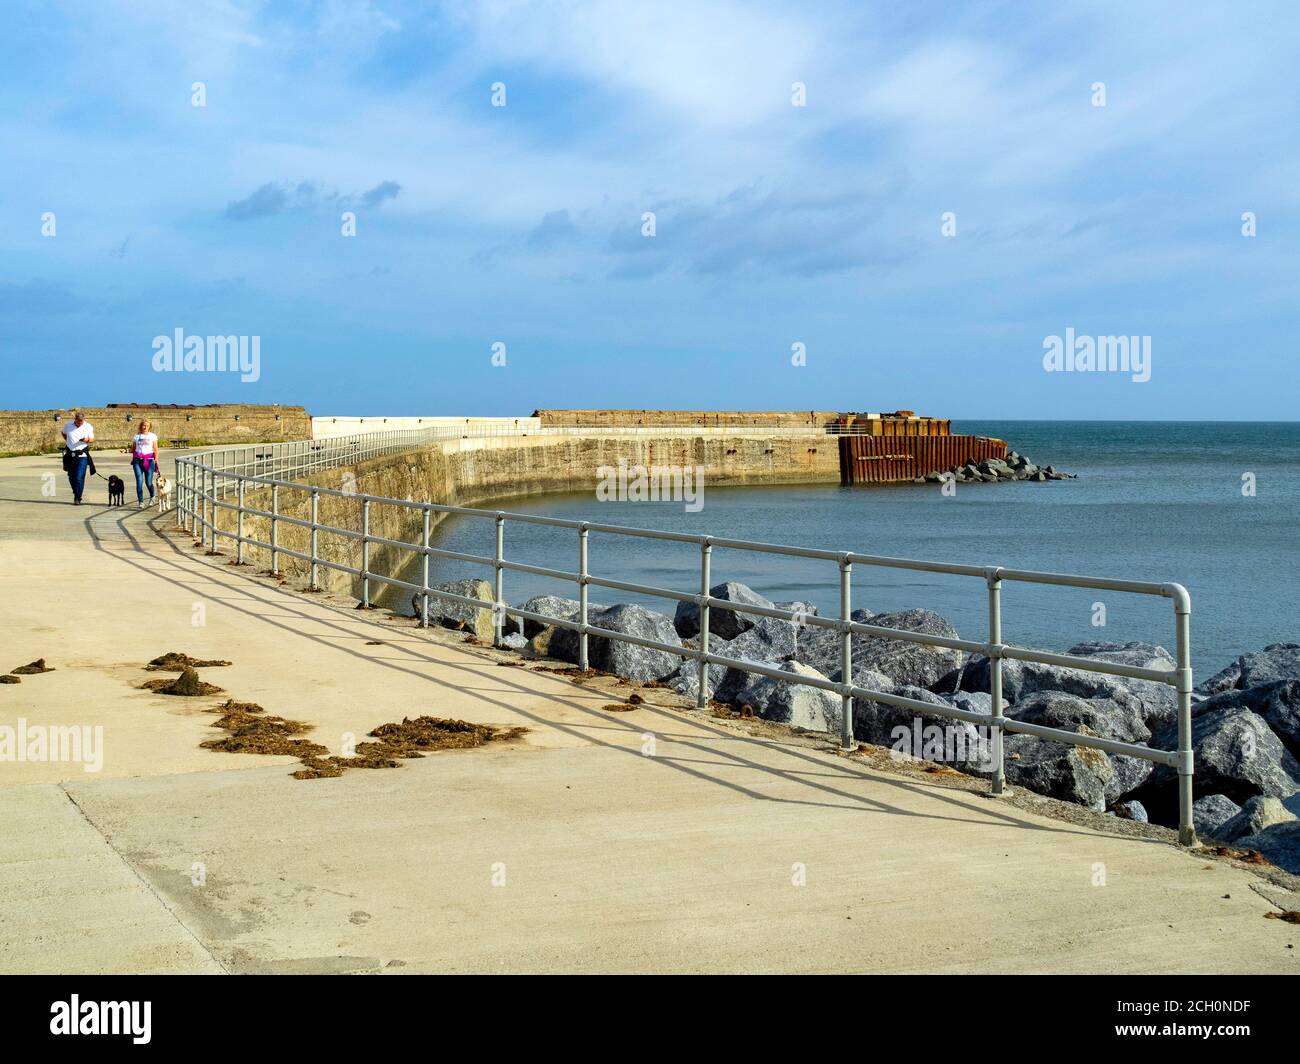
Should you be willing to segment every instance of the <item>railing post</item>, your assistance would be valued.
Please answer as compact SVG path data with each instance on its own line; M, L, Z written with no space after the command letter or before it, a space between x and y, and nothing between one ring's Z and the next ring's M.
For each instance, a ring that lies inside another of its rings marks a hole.
M1192 745L1191 701L1193 681L1190 644L1190 618L1191 606L1189 593L1180 585L1171 585L1170 589L1175 600L1176 622L1176 655L1178 707L1177 714L1178 756L1179 844L1188 847L1197 845L1193 814L1193 785L1194 755Z
M185 490L184 485L185 467L182 459L177 458L175 462L174 486L175 500L175 527L179 530L184 528L185 522Z
M236 558L237 565L244 565L245 502L246 487L242 474L238 482Z
M426 505L423 510L422 531L422 546L424 550L422 555L421 576L422 598L420 627L428 628L429 620L429 610L430 564L428 550L430 544L431 512Z
M273 575L278 573L278 503L279 485L272 485L272 512L270 533L271 555L270 568Z
M990 728L992 768L991 793L995 795L1003 795L1005 787L1005 762L1003 750L1003 695L1002 691L1003 669L1000 599L1001 586L1000 569L992 566L985 571L988 590L988 628L991 710L992 721Z
M853 668L852 635L847 626L851 621L851 580L852 564L846 554L841 556L839 564L840 576L841 654L841 671L844 688L842 695L841 746L846 752L855 749L852 688L853 682Z
M493 608L493 645L499 647L501 643L504 618L504 601L503 582L504 570L502 564L504 556L504 536L505 516L503 512L497 512L495 527L494 603Z
M213 549L212 541L210 515L214 505L215 485L215 474L205 468L204 475L203 509L202 532L199 543L209 549Z
M309 587L314 590L318 588L318 534L319 512L319 492L318 488L312 488L310 498L310 518L311 526L309 530L310 549Z
M589 566L589 532L587 523L583 522L579 529L579 622L581 626L579 636L579 668L584 671L589 668L587 624L588 620L589 592L588 586Z
M369 499L362 497L362 557L361 561L362 593L362 602L365 608L370 608L370 588L369 573L370 551L369 528Z
M712 545L710 537L704 537L701 542L700 573L700 596L698 608L700 631L700 648L701 657L697 664L697 691L696 708L702 710L706 708L709 700L707 688L708 672L708 664L705 659L710 652L710 624L711 616L708 601L711 585L711 557Z

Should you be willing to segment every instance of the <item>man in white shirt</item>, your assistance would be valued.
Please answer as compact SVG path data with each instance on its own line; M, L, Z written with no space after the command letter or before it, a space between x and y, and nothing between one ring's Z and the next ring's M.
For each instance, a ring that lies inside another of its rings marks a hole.
M94 441L94 426L86 420L79 410L74 415L73 420L65 424L62 433L67 450L64 456L64 465L74 496L74 504L81 504L87 470L89 463L89 447Z

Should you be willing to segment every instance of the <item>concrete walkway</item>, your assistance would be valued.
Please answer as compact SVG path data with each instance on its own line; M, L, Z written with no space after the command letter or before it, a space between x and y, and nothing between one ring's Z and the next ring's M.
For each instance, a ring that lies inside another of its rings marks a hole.
M6 669L41 656L58 670L0 687L0 725L103 725L104 766L94 774L73 763L0 763L0 972L829 971L1296 972L1297 927L1273 919L1251 871L1154 842L1098 832L822 749L750 735L726 723L651 704L622 714L604 711L610 696L531 669L501 667L492 655L333 599L296 594L195 550L167 517L69 503L61 475L53 500L41 497L41 473L59 469L54 458L0 459L0 640ZM393 770L352 771L337 779L294 781L290 759L207 752L198 743L219 735L203 708L230 696L315 725L310 737L336 750L383 722L424 714L529 728L523 741L431 755ZM169 649L235 662L203 674L228 694L184 701L140 690L146 660ZM126 462L111 456L99 462L105 474Z

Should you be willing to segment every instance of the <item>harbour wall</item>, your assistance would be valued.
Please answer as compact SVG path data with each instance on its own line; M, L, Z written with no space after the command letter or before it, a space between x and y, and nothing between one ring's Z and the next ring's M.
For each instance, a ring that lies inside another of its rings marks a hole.
M78 409L95 428L96 448L126 446L131 440L141 419L149 420L163 448L260 442L273 442L307 438L311 433L311 419L302 406L231 404L198 406L120 405L0 411L0 455L47 453L63 449L60 431Z
M595 491L601 467L702 467L706 502L708 488L728 485L839 483L840 461L835 439L820 431L777 436L637 435L485 437L441 440L422 449L319 472L301 482L332 490L472 508L518 496L557 492L590 492L592 519L600 519ZM370 504L370 535L418 544L422 533L422 512L404 507ZM319 495L318 518L324 524L360 532L361 501L347 495ZM413 554L373 543L369 570L419 582ZM359 568L362 549L358 540L321 532L318 557ZM304 521L310 514L310 492L281 488L278 512ZM300 526L279 522L278 544L304 553L309 551L309 530ZM359 596L360 579L322 566L318 584ZM410 593L374 582L371 601L393 606L407 601ZM245 518L245 534L269 543L269 518ZM270 489L247 493L247 506L270 510ZM304 574L308 563L282 555L279 570ZM235 515L227 510L220 515L221 528L232 529ZM257 549L248 560L265 565L270 561L265 550ZM433 513L431 523L435 528L444 515Z

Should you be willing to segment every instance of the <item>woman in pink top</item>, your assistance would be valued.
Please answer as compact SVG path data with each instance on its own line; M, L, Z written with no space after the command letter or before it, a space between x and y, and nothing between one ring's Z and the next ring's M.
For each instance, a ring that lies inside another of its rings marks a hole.
M148 487L150 503L155 497L154 477L158 467L159 450L157 436L151 430L151 422L143 419L139 424L131 445L132 466L135 476L137 494L138 508L144 508L143 488Z

